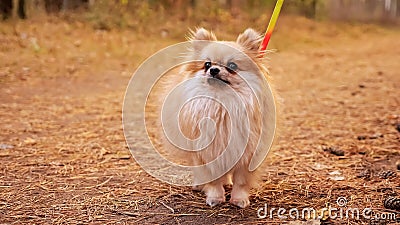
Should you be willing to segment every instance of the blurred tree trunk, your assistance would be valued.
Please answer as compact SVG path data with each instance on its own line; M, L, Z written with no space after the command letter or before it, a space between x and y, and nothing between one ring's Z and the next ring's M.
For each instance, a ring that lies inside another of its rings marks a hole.
M2 18L3 20L8 18L11 17L12 13L13 5L13 0L0 0L0 7Z
M25 0L19 0L18 3L18 14L19 18L24 19L26 19L26 13L25 8L26 10Z
M25 0L0 0L0 7L1 13L3 18L1 19L6 19L11 17L16 18L18 17L22 19L26 19L26 13L25 8L26 10L25 4Z
M400 1L398 0L396 2L396 17L400 17Z
M46 12L51 13L57 13L61 11L66 11L71 9L75 9L79 7L84 5L86 6L89 4L95 4L93 0L92 1L86 0L44 0L45 4Z
M94 3L94 1L91 1L92 3L88 0L63 0L62 3L62 11L65 11L78 8L82 6L86 6L90 4L95 4Z
M313 20L316 16L316 13L318 0L301 0L301 2L300 9L305 16L309 18L313 18Z
M61 11L63 3L63 0L44 0L46 12L49 13L56 13Z
M397 0L385 0L385 9L386 13L385 14L390 20L394 20L397 16L397 8L398 8L397 4L398 4Z
M46 13L45 5L45 1L43 0L29 0L28 2L27 0L26 7L27 17L31 17L39 15L42 15Z

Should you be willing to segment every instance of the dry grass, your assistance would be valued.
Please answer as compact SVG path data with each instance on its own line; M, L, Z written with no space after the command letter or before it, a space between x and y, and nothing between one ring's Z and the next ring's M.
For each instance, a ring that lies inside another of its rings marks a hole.
M254 224L280 224L285 222L276 217L272 219L257 219L257 209L267 203L271 207L297 208L335 206L337 197L347 197L349 207L371 207L376 212L386 212L382 202L387 195L400 195L399 176L385 180L375 176L380 170L395 169L396 162L400 160L400 134L395 128L395 124L400 122L400 65L398 61L400 50L393 45L400 39L400 32L371 26L358 26L321 24L298 18L283 18L272 44L281 51L270 55L270 70L284 101L282 133L276 146L269 156L261 187L253 192L251 206L246 209L238 209L227 204L211 209L205 205L204 196L187 188L170 186L150 177L134 162L125 144L121 126L121 110L124 91L132 71L148 56L161 48L179 40L172 38L160 39L157 33L147 37L130 30L94 31L90 26L80 23L66 23L57 19L28 23L20 23L15 27L5 23L0 29L0 126L1 130L0 143L13 146L0 148L0 224L73 224L77 223L110 224L122 223L143 224L222 224L231 223ZM344 151L344 156L336 156L324 151L322 146L333 146ZM369 222L343 219L328 222L334 224L360 224ZM367 168L373 172L369 179L356 176ZM237 34L226 32L222 37L231 38ZM365 136L366 140L358 140L357 136ZM340 181L334 180L335 176L344 178ZM336 170L340 175L329 175Z

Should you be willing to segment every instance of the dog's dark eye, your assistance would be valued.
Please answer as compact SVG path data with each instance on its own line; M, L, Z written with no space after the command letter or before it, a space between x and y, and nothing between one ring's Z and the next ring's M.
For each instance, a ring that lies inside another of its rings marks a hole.
M206 71L212 66L211 62L205 62L204 66Z
M236 64L233 62L229 62L227 65L228 69L232 71L236 71L238 67L237 64Z

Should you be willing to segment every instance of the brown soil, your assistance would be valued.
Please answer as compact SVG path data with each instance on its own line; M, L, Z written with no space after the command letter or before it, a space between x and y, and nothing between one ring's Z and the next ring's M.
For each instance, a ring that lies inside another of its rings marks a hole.
M124 223L141 224L223 224L230 223L253 224L280 224L286 221L276 218L257 219L257 209L268 203L268 207L301 208L312 207L319 209L328 206L337 207L337 197L346 197L347 207L372 208L375 213L392 212L384 209L383 200L388 196L400 196L400 176L383 179L376 175L383 170L395 170L400 160L400 134L395 127L400 121L400 50L398 46L400 31L371 25L336 25L299 20L294 24L283 19L271 45L280 51L269 55L271 75L283 100L281 133L276 145L266 161L267 165L260 188L252 192L250 208L238 209L226 204L211 209L206 204L202 193L192 192L190 188L170 186L151 177L137 165L127 149L122 131L121 110L125 89L132 73L142 61L156 51L180 40L140 35L132 31L97 31L82 23L68 23L54 19L49 21L9 23L1 24L0 31L0 206L0 224L73 224L77 223L108 224ZM368 224L369 220L343 219L322 221L326 224ZM345 151L343 157L322 149L332 147ZM356 176L369 169L371 176ZM394 220L380 222L395 224ZM230 37L237 34L225 34Z

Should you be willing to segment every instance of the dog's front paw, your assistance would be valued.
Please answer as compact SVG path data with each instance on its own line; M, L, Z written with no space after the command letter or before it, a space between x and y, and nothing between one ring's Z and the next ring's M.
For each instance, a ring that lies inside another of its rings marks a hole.
M244 198L242 199L232 199L231 198L230 203L241 208L245 208L250 205L250 202L248 198Z
M225 200L224 198L223 198L207 197L206 200L207 205L211 206L212 207L216 206L226 201Z

